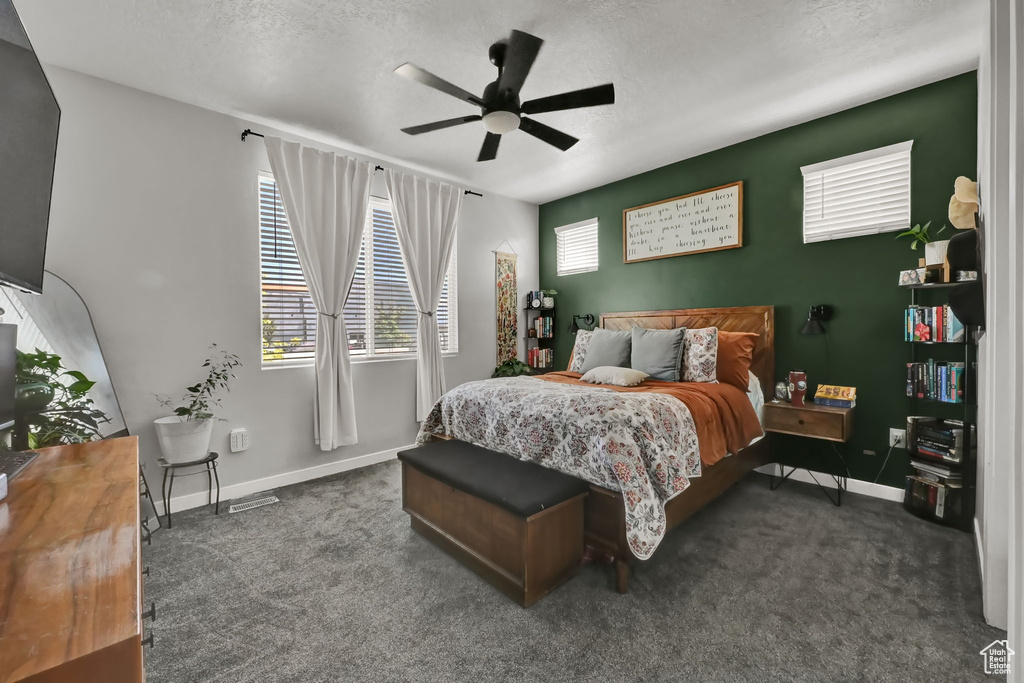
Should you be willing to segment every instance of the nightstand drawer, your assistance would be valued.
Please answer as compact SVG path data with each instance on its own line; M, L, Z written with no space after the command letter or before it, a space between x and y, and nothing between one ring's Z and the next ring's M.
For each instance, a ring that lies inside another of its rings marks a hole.
M782 433L841 442L848 441L852 431L852 410L831 408L809 404L805 406L794 406L790 404L782 404L766 403L764 415L766 431Z

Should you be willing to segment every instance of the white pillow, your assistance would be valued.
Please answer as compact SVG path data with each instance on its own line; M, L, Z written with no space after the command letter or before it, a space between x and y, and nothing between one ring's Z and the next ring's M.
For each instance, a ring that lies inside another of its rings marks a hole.
M597 384L607 384L627 387L632 386L636 386L650 376L646 372L629 368L613 366L600 366L590 370L582 376L581 380L587 382Z
M686 328L684 355L683 360L683 382L717 382L716 372L718 343L718 329L714 327L697 329Z

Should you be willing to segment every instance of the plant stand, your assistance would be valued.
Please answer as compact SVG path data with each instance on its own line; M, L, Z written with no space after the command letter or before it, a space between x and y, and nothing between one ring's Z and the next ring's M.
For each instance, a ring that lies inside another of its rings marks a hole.
M217 471L218 452L210 452L206 457L194 461L179 463L169 463L163 457L157 461L163 469L162 492L164 510L168 524L167 529L172 528L171 505L171 495L175 476L186 476L207 473L209 481L208 504L215 504L215 515L219 515L220 486ZM179 469L200 466L204 466L203 470L198 469L192 472L177 473ZM213 497L213 488L216 480L216 503Z

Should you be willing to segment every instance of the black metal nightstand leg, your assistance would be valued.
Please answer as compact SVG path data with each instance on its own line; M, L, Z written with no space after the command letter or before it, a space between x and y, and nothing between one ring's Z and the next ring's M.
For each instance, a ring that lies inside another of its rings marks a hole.
M792 467L788 473L785 472L785 466L779 463L776 463L780 473L779 475L769 474L770 490L774 491L780 487L798 468Z

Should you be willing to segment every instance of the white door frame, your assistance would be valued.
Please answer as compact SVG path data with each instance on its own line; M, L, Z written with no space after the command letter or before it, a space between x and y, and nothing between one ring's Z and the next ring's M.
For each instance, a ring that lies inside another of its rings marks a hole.
M985 618L991 624L1008 629L1009 646L1018 653L1011 667L1010 681L1024 681L1024 508L1024 186L1024 86L1024 0L990 0L987 36L979 67L979 191L982 203L986 322L986 330L979 347L979 504L976 521L983 582Z

